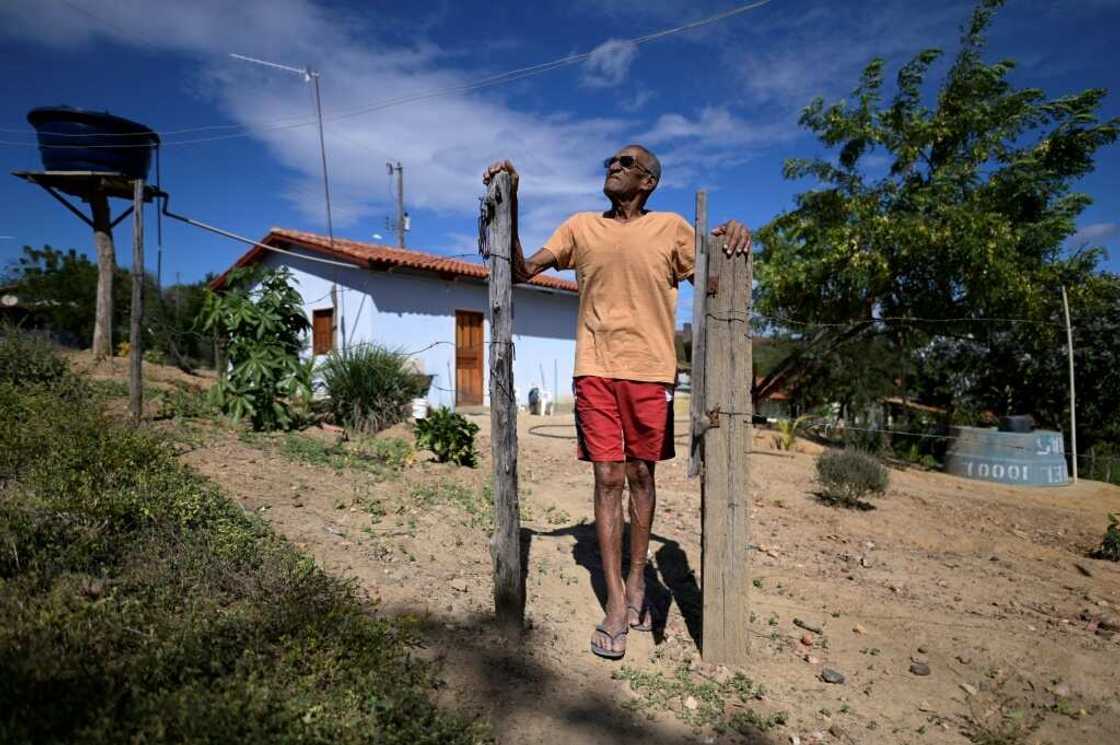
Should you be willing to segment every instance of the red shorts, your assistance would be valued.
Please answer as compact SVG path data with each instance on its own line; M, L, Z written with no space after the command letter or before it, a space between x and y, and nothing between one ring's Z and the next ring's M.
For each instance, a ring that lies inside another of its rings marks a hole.
M582 375L574 379L575 415L578 442L577 449L579 460L599 462L618 462L628 460L660 461L673 458L675 454L673 428L673 386L667 383L634 381Z

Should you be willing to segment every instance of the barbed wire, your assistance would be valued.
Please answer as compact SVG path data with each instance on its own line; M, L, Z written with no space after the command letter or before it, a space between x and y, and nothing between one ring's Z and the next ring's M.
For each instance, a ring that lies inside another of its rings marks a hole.
M852 328L861 325L923 323L927 324L980 323L1002 323L1065 327L1062 322L1010 317L957 317L937 318L902 316L886 316L838 322L809 321L774 315L752 312L750 317L771 321L772 323L821 328Z

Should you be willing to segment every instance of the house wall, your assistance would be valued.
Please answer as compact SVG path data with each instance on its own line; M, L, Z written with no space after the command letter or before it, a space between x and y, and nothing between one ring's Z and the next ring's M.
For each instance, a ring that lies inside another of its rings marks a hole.
M378 272L356 268L336 267L270 251L262 260L267 266L286 266L293 272L309 320L314 309L331 308L331 283L338 283L340 308L336 346L373 342L400 349L419 361L425 373L434 376L427 398L434 405L453 405L455 380L455 310L477 311L484 314L484 340L489 341L488 287L483 281L470 279L444 280L430 274L412 274L405 271ZM553 391L554 364L560 391L553 394L559 402L570 401L578 300L573 294L544 292L522 287L514 287L514 377L520 404L527 404L529 389L541 385L542 369L544 388ZM483 381L484 403L489 404L489 344L484 345Z

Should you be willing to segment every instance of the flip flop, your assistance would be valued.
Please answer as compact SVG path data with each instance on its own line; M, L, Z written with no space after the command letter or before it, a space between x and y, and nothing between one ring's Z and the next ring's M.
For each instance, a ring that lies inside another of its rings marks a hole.
M629 624L630 628L636 631L643 632L651 632L653 627L652 620L652 609L648 603L643 603L642 608L631 605L627 606L628 611L633 610L638 616L638 622Z
M616 651L608 647L604 647L597 644L594 637L591 643L591 651L596 655L608 659L616 660L624 657L625 653L625 648L620 651ZM598 624L595 630L607 636L610 640L612 648L619 638L624 637L628 634L629 628L625 628L618 632L613 634L602 624Z

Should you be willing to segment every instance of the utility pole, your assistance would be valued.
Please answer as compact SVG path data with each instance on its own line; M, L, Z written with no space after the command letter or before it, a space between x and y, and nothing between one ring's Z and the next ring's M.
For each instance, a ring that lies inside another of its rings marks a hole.
M404 207L403 165L399 162L394 163L390 161L386 163L388 174L391 178L396 173L396 215L395 226L398 242L398 248L405 248L405 234L409 229L409 219Z
M1075 485L1078 481L1078 457L1076 431L1074 364L1073 342L1068 300L1066 289L1063 284L1062 288L1062 295L1067 335L1067 352L1069 371L1070 405L1071 464L1072 468L1072 478Z

